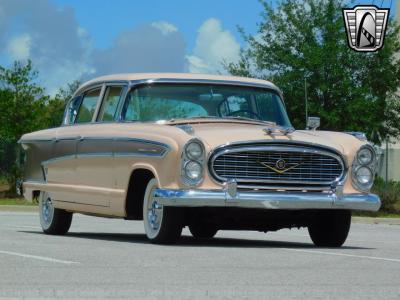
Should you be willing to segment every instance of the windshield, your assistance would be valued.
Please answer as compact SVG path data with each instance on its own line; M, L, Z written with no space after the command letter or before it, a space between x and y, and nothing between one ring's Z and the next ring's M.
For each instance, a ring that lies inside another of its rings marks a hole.
M199 117L202 118L212 117L217 118L229 118L248 119L272 122L278 125L287 127L291 126L281 99L278 94L270 90L251 87L242 87L222 85L202 85L186 84L182 85L174 84L159 84L155 85L147 85L132 89L128 94L126 100L122 113L122 119L126 121L152 121L193 118Z

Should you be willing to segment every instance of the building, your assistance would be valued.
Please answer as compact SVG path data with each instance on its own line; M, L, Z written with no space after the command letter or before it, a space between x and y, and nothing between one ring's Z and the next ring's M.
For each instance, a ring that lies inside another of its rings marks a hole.
M383 144L381 148L378 151L378 175L385 179L391 180L400 181L400 140L393 143ZM398 24L400 24L400 0L395 1L396 19ZM387 172L385 171L387 167Z

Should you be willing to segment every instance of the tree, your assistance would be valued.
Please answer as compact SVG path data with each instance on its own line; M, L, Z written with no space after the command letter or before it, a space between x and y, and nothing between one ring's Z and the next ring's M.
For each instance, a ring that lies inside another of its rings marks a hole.
M0 139L1 143L0 174L6 177L9 185L11 194L15 193L16 184L21 172L17 159L17 142L24 133L40 129L44 127L42 117L48 97L43 95L44 89L37 85L35 81L37 73L33 68L30 60L25 63L19 62L15 62L11 68L7 69L0 66Z
M74 82L68 83L66 88L60 88L57 93L54 97L50 98L46 104L46 112L44 117L46 124L46 128L59 127L63 120L64 111L66 103L72 98L74 92L77 90L81 83L79 80L75 80Z
M399 28L392 19L389 23L384 46L380 51L372 53L363 53L352 50L348 47L342 13L342 8L352 6L340 0L282 0L275 9L269 3L262 1L264 8L257 35L249 35L240 29L245 40L248 44L248 48L242 50L239 62L225 63L226 70L235 75L255 77L272 80L283 90L289 114L294 126L298 128L305 128L304 86L307 81L309 115L317 115L321 117L322 129L341 131L363 131L376 142L380 143L382 137L400 137L400 100L396 92L400 85L400 60L394 56L400 52Z

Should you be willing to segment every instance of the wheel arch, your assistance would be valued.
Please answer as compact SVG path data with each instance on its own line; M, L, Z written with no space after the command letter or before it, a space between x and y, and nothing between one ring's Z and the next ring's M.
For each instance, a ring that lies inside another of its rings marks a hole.
M148 182L152 179L155 178L160 185L160 182L155 169L153 166L140 164L141 165L135 165L131 173L128 184L125 202L126 218L133 220L143 220L143 199Z

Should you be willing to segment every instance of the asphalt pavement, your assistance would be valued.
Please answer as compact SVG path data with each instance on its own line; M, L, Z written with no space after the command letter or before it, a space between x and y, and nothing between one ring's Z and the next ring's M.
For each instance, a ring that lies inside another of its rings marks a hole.
M348 239L343 248L314 248L305 229L296 229L267 233L240 231L220 231L214 239L207 241L198 241L192 238L186 228L179 244L171 246L152 245L145 240L142 222L99 218L75 215L70 232L67 236L49 236L41 233L37 212L11 212L1 211L0 216L0 298L59 298L78 299L97 298L156 299L370 299L400 299L400 225L354 223Z

